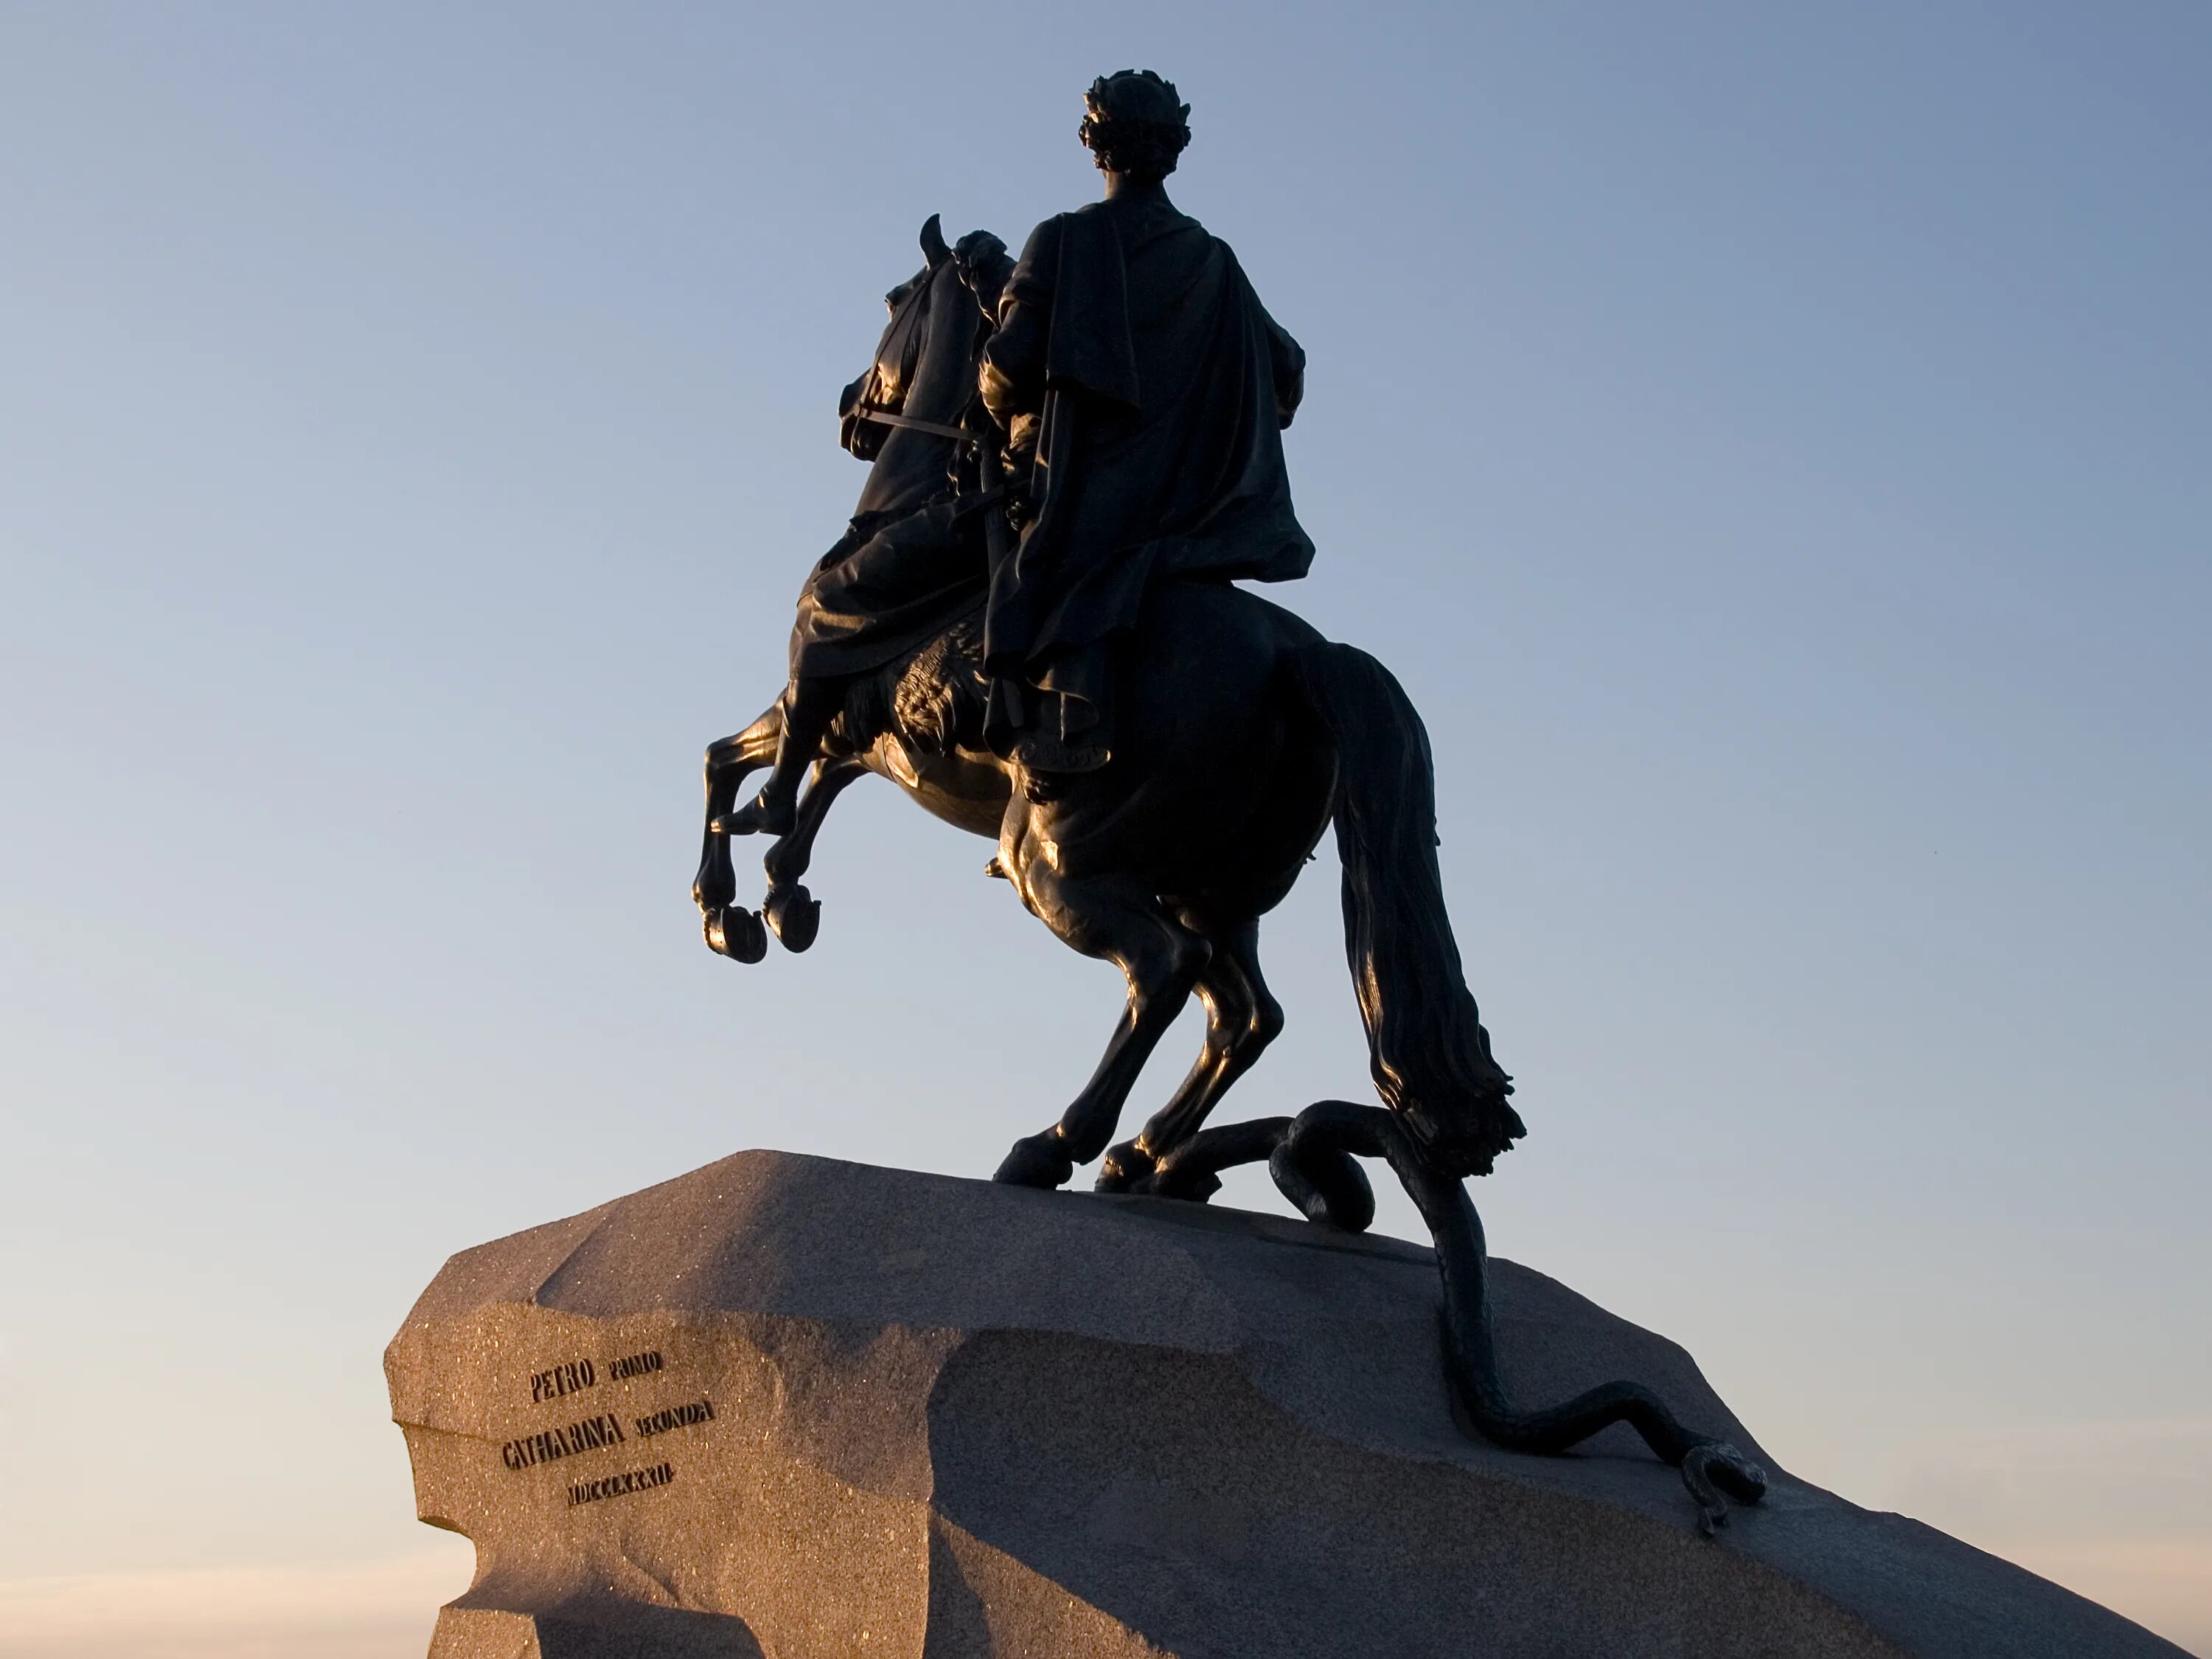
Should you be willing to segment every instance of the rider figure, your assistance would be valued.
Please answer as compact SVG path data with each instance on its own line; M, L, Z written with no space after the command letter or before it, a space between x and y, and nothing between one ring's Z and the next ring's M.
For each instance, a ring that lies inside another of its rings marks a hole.
M1136 625L1148 584L1158 579L1290 580L1305 574L1315 550L1293 513L1280 439L1302 398L1304 352L1263 308L1230 247L1173 205L1163 185L1188 141L1188 107L1156 73L1127 70L1093 82L1078 135L1104 175L1104 199L1040 223L1009 275L1002 245L979 232L952 255L963 283L997 319L980 371L981 404L1005 434L1019 541L994 548L986 568L968 525L981 497L939 499L915 516L879 528L861 514L802 592L777 759L757 799L731 816L734 831L788 832L801 780L854 676L915 648L976 588L985 588L984 665L990 684L985 741L1021 769L1025 792L1045 799L1066 776L1103 768L1113 754L1115 647Z
M994 561L984 634L991 696L986 737L994 750L1034 775L1083 773L1104 765L1113 754L1115 645L1135 626L1148 582L1159 579L1282 580L1304 575L1315 550L1293 514L1280 439L1303 394L1304 352L1262 307L1230 248L1170 202L1163 184L1188 141L1188 107L1156 73L1127 70L1093 82L1079 135L1104 175L1104 199L1037 226L1007 284L981 374L983 404L1008 435L1015 483L1025 486L1027 520L1018 544Z

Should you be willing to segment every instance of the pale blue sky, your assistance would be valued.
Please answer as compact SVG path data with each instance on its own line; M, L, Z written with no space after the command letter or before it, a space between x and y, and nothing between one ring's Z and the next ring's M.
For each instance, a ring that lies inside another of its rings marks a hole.
M1683 1341L1784 1463L1868 1504L1907 1510L2212 1648L2212 1219L2207 1216L2212 389L2212 15L2196 4L1321 6L124 6L0 3L0 1041L10 1167L0 1383L17 1494L0 1517L0 1607L39 1607L57 1651L91 1652L102 1605L356 1606L348 1653L413 1653L467 1556L416 1524L378 1352L447 1253L757 1145L981 1176L1081 1082L1119 1003L1113 972L1066 952L979 872L987 852L873 784L848 796L818 860L822 943L744 969L705 952L690 904L699 750L775 695L793 593L860 487L831 417L930 212L1007 238L1096 192L1073 129L1091 76L1156 66L1194 106L1177 200L1230 240L1311 362L1289 454L1316 574L1276 597L1395 666L1434 732L1448 881L1470 973L1532 1133L1477 1194L1497 1248ZM1327 852L1264 935L1291 1030L1229 1108L1253 1115L1365 1086ZM1197 1042L1183 1027L1139 1091L1156 1101Z

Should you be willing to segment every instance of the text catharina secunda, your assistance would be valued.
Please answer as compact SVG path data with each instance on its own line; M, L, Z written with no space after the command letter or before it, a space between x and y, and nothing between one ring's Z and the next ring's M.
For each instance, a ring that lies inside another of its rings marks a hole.
M619 1419L610 1414L603 1414L507 1442L501 1448L502 1462L512 1470L521 1470L547 1462L624 1443L629 1438ZM714 1420L712 1403L705 1398L634 1418L633 1425L636 1437L643 1438Z

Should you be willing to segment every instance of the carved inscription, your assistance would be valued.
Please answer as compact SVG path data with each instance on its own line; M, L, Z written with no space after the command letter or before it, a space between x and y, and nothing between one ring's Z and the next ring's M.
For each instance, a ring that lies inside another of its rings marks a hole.
M589 1358L560 1364L531 1376L531 1399L534 1404L555 1399L595 1386L597 1380L593 1362Z
M627 1438L617 1418L604 1414L509 1441L501 1448L502 1461L509 1469L518 1471L544 1462L622 1443Z
M508 1469L521 1472L550 1462L624 1444L633 1435L641 1441L714 1420L713 1402L702 1398L629 1417L629 1426L615 1413L599 1413L507 1441L501 1448L501 1460ZM532 1403L553 1402L607 1382L628 1382L663 1372L665 1364L659 1350L647 1350L598 1363L588 1358L572 1359L529 1374ZM575 1480L567 1487L570 1508L671 1484L676 1476L672 1465L665 1462L604 1477Z
M664 1409L634 1419L634 1425L639 1438L649 1438L656 1435L713 1420L714 1413L710 1401L702 1397L697 1401Z
M675 1474L672 1465L665 1462L651 1468L632 1470L620 1475L574 1483L568 1487L568 1501L570 1508L672 1483Z

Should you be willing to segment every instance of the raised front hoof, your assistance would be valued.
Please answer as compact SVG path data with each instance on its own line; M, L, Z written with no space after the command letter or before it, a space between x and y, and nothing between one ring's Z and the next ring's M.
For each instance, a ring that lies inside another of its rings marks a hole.
M1155 1166L1153 1158L1133 1140L1111 1147L1103 1158L1094 1189L1103 1193L1129 1193L1151 1191L1150 1182Z
M779 837L790 834L796 823L796 803L771 799L763 795L730 812L717 816L708 825L711 833L724 836L745 836L765 833Z
M737 906L722 906L704 915L702 928L707 945L719 954L744 963L758 963L767 953L768 932L759 917L750 911Z
M1728 1523L1728 1498L1744 1504L1756 1504L1765 1496L1768 1480L1764 1468L1731 1444L1711 1440L1691 1448L1679 1468L1685 1485L1698 1507L1700 1531L1711 1537L1717 1528Z
M771 890L761 912L763 919L784 948L792 952L803 952L815 942L819 931L821 906L802 884Z
M1048 1132L1018 1140L992 1177L995 1182L1049 1190L1063 1186L1073 1176L1075 1166L1056 1134Z

